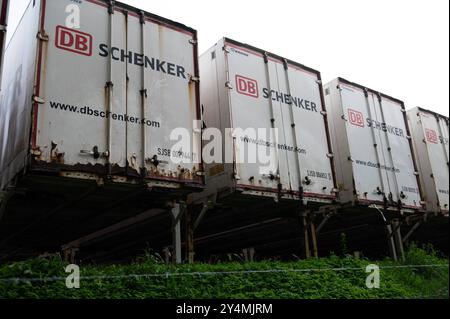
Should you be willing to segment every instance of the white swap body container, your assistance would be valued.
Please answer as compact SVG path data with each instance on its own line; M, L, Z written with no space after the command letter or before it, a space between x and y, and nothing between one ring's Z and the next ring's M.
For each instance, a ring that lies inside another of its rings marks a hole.
M24 166L36 171L56 171L63 175L91 178L104 175L113 180L128 182L130 178L143 180L156 187L178 187L182 184L196 186L202 184L201 169L200 133L194 133L194 122L200 118L198 66L196 31L183 25L139 10L124 4L112 1L87 0L76 2L68 0L30 0L24 16L6 50L0 110L0 180L2 189ZM192 149L172 149L178 140L170 140L171 131L176 128L185 129L191 138ZM79 28L74 27L70 14L79 10ZM171 160L172 155L177 159L184 159L181 164Z
M407 122L404 104L399 100L344 79L338 78L324 86L326 103L336 162L336 170L339 192L339 199L341 203L373 204L379 205L383 208L409 210L420 210L422 206L418 175L412 148L412 143Z
M334 170L332 154L324 106L320 73L300 64L243 43L224 38L207 51L200 57L201 85L201 99L206 127L219 129L225 137L234 140L223 149L225 154L233 154L232 160L223 165L219 163L208 163L206 171L207 189L224 193L237 191L244 194L285 198L316 202L329 202L335 200ZM250 154L251 145L257 146L271 156L269 165L247 161L237 160L245 150ZM269 132L272 127L279 132L271 140L268 135L248 136L244 133L238 138L234 130L231 136L226 136L226 129L256 130L261 128Z
M431 111L418 107L408 111L407 115L414 144L415 155L420 175L424 201L426 201L427 209L432 212L440 212L448 215L449 207L449 118Z

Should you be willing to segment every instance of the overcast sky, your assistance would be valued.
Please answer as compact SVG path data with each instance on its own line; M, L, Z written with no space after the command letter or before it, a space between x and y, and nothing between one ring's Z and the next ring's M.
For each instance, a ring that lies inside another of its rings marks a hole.
M258 0L229 0L225 1L205 0L163 0L159 1L137 0L123 0L121 1L161 16L180 22L198 30L200 51L202 53L224 36L256 46L319 70L325 83L339 76L390 95L404 101L408 109L417 106L427 108L448 116L449 112L449 0L278 0L274 1ZM28 3L29 0L12 0L13 4L10 26L16 22L21 3Z

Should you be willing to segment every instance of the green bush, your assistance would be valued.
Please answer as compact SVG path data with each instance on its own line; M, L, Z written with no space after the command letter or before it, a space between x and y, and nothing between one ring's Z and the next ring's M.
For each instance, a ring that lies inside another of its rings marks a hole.
M375 261L347 256L342 257L333 255L327 258L315 258L293 262L278 262L268 261L248 263L235 263L179 265L166 265L150 254L143 255L135 264L99 266L89 265L81 266L81 289L67 289L65 283L66 274L64 270L67 264L57 257L48 260L37 259L0 266L0 298L42 298L63 299L80 298L95 299L112 298L116 299L169 298L292 298L300 299L335 298L448 298L448 260L440 256L431 247L419 248L413 245L406 251L406 262L396 263L390 260ZM380 265L380 289L368 289L365 284L367 274L365 269L368 264ZM439 265L431 267L413 267L419 265ZM20 277L20 281L9 280ZM135 276L146 274L150 276Z

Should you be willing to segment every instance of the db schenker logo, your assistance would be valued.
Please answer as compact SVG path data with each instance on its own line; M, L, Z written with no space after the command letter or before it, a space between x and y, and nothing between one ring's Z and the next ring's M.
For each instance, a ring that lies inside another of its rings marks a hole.
M362 127L366 126L364 124L364 117L363 113L360 112L352 109L348 109L348 114L349 122L354 125L357 126Z
M92 47L93 39L91 35L77 30L72 29L62 26L56 26L56 36L55 45L60 49L76 53L81 55L90 56L92 55Z
M431 143L438 144L438 136L436 131L430 129L426 129L426 137L427 141Z
M240 75L236 75L236 84L237 92L251 97L257 98L259 97L258 84L256 80L246 77Z

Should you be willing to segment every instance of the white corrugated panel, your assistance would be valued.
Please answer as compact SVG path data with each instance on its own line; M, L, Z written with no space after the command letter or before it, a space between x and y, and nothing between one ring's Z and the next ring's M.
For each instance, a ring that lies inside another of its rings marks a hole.
M389 206L398 207L400 203L402 208L421 209L420 187L419 187L403 103L393 98L342 79L338 79L325 86L325 94L334 149L338 149L336 158L337 166L337 178L340 191L340 201L345 202L350 202L355 200L361 203L375 203L384 205L385 199Z
M271 139L269 135L256 137L246 132L240 135L234 135L235 141L232 147L234 164L229 166L231 170L217 170L215 165L211 163L208 182L218 188L227 185L254 194L277 193L298 198L299 193L311 200L331 200L335 198L332 160L328 142L327 125L323 108L320 73L314 70L272 54L265 55L264 51L229 39L224 39L200 57L200 67L202 74L202 104L205 109L205 118L206 126L220 128L224 133L226 129L254 130L265 129L268 133L272 127L279 133ZM271 156L270 165L261 162L239 161L240 156L248 155L252 146L261 148ZM220 176L224 177L221 183L216 181Z
M427 209L434 211L438 211L448 213L449 207L449 124L448 118L430 111L425 110L421 108L416 108L408 111L408 117L411 128L416 154L416 160L418 164L421 179L423 187L424 198L427 203Z

